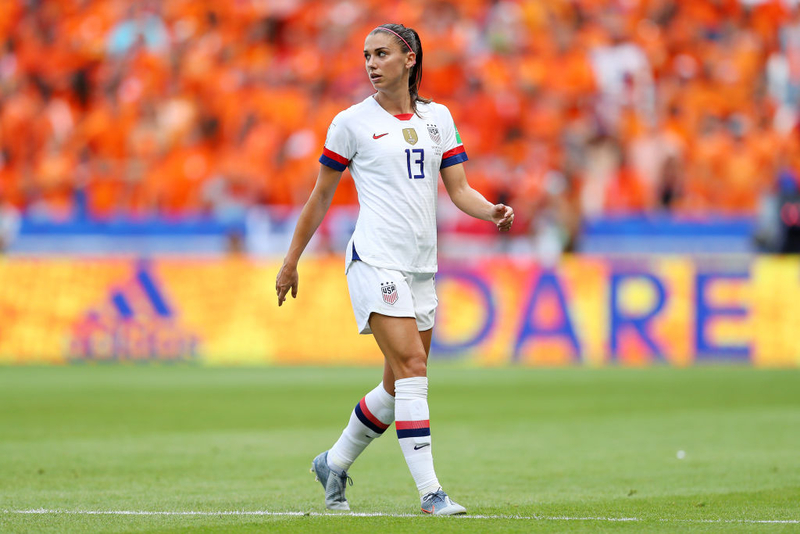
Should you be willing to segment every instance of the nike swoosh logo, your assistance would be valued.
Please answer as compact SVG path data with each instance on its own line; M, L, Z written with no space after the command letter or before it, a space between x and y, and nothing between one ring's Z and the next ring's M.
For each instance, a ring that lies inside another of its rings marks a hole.
M422 445L416 445L414 448L414 450L418 450L423 448L426 447L430 446L430 444L424 444Z
M388 132L379 135L373 134L373 139L378 139L386 135L388 135Z

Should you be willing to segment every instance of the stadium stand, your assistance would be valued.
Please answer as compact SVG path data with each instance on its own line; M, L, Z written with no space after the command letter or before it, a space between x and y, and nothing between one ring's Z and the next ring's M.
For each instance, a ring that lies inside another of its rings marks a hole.
M779 197L796 193L800 179L800 133L797 110L800 97L800 8L790 0L670 0L448 1L244 0L234 1L13 0L0 3L0 203L23 214L22 229L116 221L183 221L200 217L238 226L252 210L301 205L313 185L326 129L334 114L372 92L360 61L364 36L377 24L396 20L419 30L426 50L421 94L450 106L470 156L469 181L487 196L514 205L519 217L516 232L551 241L550 248L575 249L584 221L620 217L670 217L694 221L720 218L744 228ZM464 219L443 213L444 232L477 233L484 231ZM344 179L333 203L347 210L357 202L352 180Z

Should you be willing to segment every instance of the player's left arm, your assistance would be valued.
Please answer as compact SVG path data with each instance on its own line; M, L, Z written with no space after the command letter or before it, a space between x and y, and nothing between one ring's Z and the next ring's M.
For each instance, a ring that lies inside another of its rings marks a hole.
M503 204L491 204L484 196L469 185L462 162L440 170L442 179L449 196L455 205L462 211L473 217L484 220L494 222L499 230L504 232L510 230L514 217L514 213L512 208Z

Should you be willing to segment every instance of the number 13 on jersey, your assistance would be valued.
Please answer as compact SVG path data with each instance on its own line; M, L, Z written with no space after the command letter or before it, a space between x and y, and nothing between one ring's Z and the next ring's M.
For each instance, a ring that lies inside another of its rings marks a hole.
M408 179L425 179L424 170L424 149L405 149L407 159ZM418 165L418 174L412 174L412 162L416 165ZM415 156L419 156L418 159L412 159L417 157Z

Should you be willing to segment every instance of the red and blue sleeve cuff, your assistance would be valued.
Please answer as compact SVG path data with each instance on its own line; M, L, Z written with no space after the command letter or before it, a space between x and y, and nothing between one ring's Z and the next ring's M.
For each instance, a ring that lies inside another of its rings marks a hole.
M440 169L443 169L456 164L465 162L469 159L462 144L448 151L443 154Z
M323 152L319 159L320 163L338 171L344 171L349 164L349 160L324 147Z

